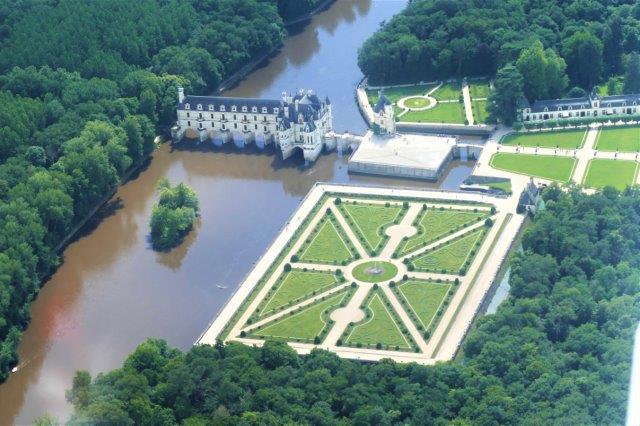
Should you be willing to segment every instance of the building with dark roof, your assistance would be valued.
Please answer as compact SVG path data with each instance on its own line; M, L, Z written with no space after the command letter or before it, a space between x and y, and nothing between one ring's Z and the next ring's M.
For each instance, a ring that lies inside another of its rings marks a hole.
M519 104L518 113L519 120L524 121L539 121L613 115L634 115L640 113L640 94L620 95L600 97L597 93L593 92L592 94L586 97L550 100L538 100L531 104L525 99Z
M396 132L395 121L395 115L393 106L390 100L385 95L382 89L379 93L378 100L373 109L374 115L374 131L379 134L393 134Z
M332 130L332 117L331 104L328 98L321 100L312 90L301 90L294 95L283 93L281 100L208 96L185 95L183 88L178 88L178 98L177 121L172 130L172 136L175 142L185 138L203 141L209 139L223 143L232 140L239 141L243 144L259 141L264 144L275 143L280 149L284 158L289 157L298 147L303 151L305 159L314 161L322 150L324 135Z

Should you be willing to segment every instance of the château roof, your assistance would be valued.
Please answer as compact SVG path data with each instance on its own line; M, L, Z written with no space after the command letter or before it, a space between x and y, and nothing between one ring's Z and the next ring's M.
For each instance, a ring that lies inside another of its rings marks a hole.
M274 113L274 108L282 109L284 102L281 100L276 100L249 98L229 97L199 96L189 95L184 98L183 102L178 105L178 110L183 110L187 109L184 105L189 105L189 110L199 110L197 105L202 105L202 111L216 111L231 112L233 106L236 106L237 112L242 112L242 107L247 107L247 112L252 112L253 107L257 108L257 112L261 112L263 108L267 108L267 112L271 114ZM220 108L224 105L224 111Z
M379 97L377 102L374 108L374 112L377 113L384 110L385 105L391 105L391 103L388 98L384 95L383 91L379 92Z
M564 111L586 109L591 109L594 101L600 100L600 107L608 108L640 105L640 94L617 95L601 97L595 93L590 96L586 97L562 99L550 100L541 100L535 101L531 107L531 112L536 113L550 111ZM526 106L520 106L524 108Z

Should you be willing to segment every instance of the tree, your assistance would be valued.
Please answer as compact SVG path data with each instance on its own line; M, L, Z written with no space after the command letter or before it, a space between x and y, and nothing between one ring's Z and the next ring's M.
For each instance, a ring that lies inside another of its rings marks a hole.
M186 233L191 230L194 222L199 213L199 205L197 197L194 191L183 183L173 187L167 179L163 179L158 183L159 201L153 208L150 225L151 229L151 238L155 249L162 250L167 250L179 244Z
M599 80L602 70L602 56L603 46L601 41L592 33L585 31L579 31L564 41L562 51L567 64L568 74L573 82L589 91Z
M498 71L494 84L494 89L491 93L488 100L488 110L492 119L501 121L507 125L511 125L516 118L517 110L519 104L524 97L523 88L523 78L515 66L511 65L507 65Z
M624 93L630 94L631 93L640 93L640 55L636 52L631 52L628 57L625 65L624 88Z

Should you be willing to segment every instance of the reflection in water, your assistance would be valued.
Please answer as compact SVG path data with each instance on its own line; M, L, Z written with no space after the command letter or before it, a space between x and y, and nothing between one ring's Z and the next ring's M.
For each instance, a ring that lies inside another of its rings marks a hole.
M348 176L346 157L334 153L321 156L314 166L305 166L301 156L283 161L271 150L199 147L172 147L165 145L155 152L151 163L138 176L120 188L109 206L64 253L64 263L43 288L31 308L32 320L19 345L20 369L0 387L0 424L28 424L48 411L64 421L72 408L64 401L64 390L69 389L75 369L87 369L93 374L118 367L129 353L147 337L160 337L185 350L194 342L274 238L313 184L320 181L423 187L456 187L471 171L471 163L454 162L439 185L366 176ZM333 101L336 130L364 131L365 127L353 99L355 86L361 77L356 64L358 47L380 24L404 7L405 1L340 0L286 42L282 52L231 91L230 95L277 97L283 91L310 86ZM157 254L148 245L150 212L156 199L156 184L162 176L174 181L183 181L194 188L200 199L201 221L180 246L168 253Z

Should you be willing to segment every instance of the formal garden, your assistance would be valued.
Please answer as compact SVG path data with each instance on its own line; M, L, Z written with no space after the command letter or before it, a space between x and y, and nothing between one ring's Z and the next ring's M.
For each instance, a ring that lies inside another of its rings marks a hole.
M592 159L589 162L583 183L585 187L599 189L609 185L621 190L628 186L635 184L638 173L638 164L636 161L626 160L602 159Z
M433 348L438 342L431 342L434 331L441 323L447 309L457 309L453 302L458 289L474 283L467 273L474 264L498 213L494 205L448 200L426 200L373 196L324 194L262 277L227 327L225 337L239 340L250 344L271 338L282 339L295 345L317 345L340 352L341 348L358 351L383 351L387 353L423 353L425 357L433 356Z
M501 141L502 144L510 146L535 147L545 148L572 149L578 149L583 146L586 135L586 129L571 129L573 130L551 131L546 131L519 133L512 133L505 136Z
M565 183L570 180L577 162L576 158L567 156L542 155L498 152L492 156L490 163L491 167L500 170Z
M595 147L595 149L603 151L631 152L635 153L640 152L640 127L635 126L623 127L605 127L601 129L598 135Z

